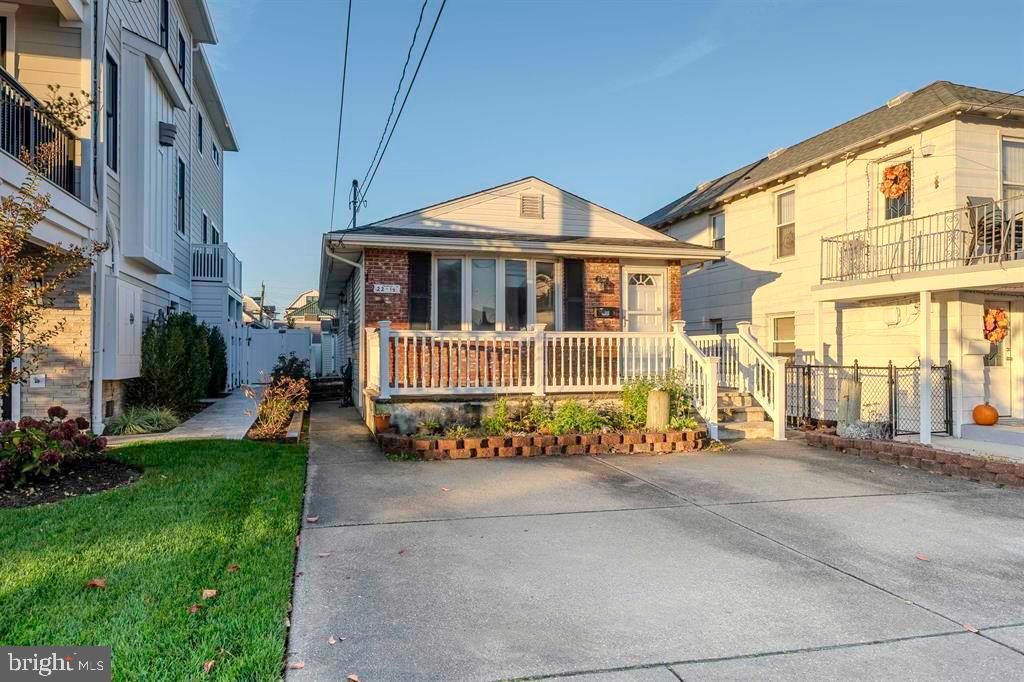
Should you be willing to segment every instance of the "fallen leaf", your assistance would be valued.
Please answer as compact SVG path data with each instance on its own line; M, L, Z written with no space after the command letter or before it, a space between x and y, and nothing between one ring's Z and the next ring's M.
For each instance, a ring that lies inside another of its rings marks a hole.
M197 603L192 605L186 610L190 614L194 614L199 611L202 607L202 605Z
M106 578L97 577L93 578L86 583L86 588L97 589L105 589L107 586L107 582Z
M330 645L333 645L337 643L337 639L332 635L327 640Z
M964 623L963 627L966 631L974 633L978 633L978 629L973 626L970 624Z
M213 598L218 595L218 590L214 589L204 589L201 594L201 598L205 600Z
M320 558L327 558L331 556L331 553L319 553L318 556Z
M296 577L300 577L304 575L304 573L303 571L299 571L295 573Z
M204 673L209 673L215 664L215 660L207 660L204 664L203 669Z
M289 617L286 616L284 619L284 625L286 628L290 628L290 624L291 625Z
M319 518L319 516L309 516L305 519L310 523L314 523L318 522Z
M300 545L301 540L300 539L300 535L296 535L295 540L295 545L297 549Z
M290 669L303 669L305 666L303 661L296 661L298 662L289 663L287 667Z
M347 676L346 680L348 680L348 682L360 682L360 678L355 674L351 674Z
M233 573L238 572L240 568L238 564L232 564L227 567L227 571L231 573Z
M400 549L398 553L400 555L404 555L407 553L407 549L403 549Z
M922 561L930 561L929 557L923 554L917 554L915 559Z
M445 492L449 492L450 490L450 488L445 487L441 487L441 490Z

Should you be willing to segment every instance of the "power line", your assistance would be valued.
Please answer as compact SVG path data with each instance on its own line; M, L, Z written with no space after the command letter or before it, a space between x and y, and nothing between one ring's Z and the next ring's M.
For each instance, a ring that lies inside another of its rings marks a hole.
M447 0L442 0L437 14L416 67L412 76L401 105L396 116L383 148L369 179L362 191L362 196L364 200L370 188L386 152L409 97L432 40L440 19Z
M331 214L329 228L333 231L336 204L337 186L337 182L340 159L340 146L345 95L345 88L347 76L347 62L350 32L352 0L349 0L347 13L342 75L341 86L341 92L337 130L336 149L336 157L334 167L334 178L332 186L332 199Z
M390 110L376 149L372 159L368 167L361 184L365 185L368 177L376 162L389 129L402 88L406 75L408 66L414 49L427 5L430 0L424 0L422 4L417 23L407 53L398 85L394 94Z

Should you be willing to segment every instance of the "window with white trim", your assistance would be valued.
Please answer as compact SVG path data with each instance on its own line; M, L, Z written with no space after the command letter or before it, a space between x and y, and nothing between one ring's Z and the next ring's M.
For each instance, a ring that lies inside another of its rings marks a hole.
M795 190L787 190L776 195L776 257L781 258L795 256Z
M725 216L724 212L720 212L710 216L710 224L712 244L713 248L718 249L725 249L725 239L726 235L725 228Z
M431 298L436 330L493 331L526 331L533 323L544 323L550 331L556 329L558 292L557 269L555 261L473 255L455 257L435 256L434 277Z
M1003 139L1002 144L1002 199L1024 196L1024 140L1016 139Z
M907 188L897 197L885 196L885 220L892 220L912 215L912 163L908 160L903 162L886 164L882 172L884 184L889 173L901 175L895 178L896 183L901 182L903 173L905 173Z
M778 316L771 319L772 327L772 351L774 355L791 358L795 356L795 316Z

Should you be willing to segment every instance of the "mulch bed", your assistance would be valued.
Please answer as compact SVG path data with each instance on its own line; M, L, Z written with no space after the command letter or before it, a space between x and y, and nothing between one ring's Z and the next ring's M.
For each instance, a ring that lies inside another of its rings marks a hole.
M60 474L48 479L46 478L31 481L18 488L0 488L0 508L10 508L27 507L60 501L73 497L95 493L120 487L135 482L141 476L141 471L117 461L106 459L83 459L64 466Z

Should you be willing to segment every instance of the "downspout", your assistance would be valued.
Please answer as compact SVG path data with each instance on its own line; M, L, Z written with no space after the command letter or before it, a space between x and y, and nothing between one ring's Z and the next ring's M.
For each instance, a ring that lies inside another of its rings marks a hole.
M100 89L100 71L102 62L105 71L105 54L107 23L107 0L96 0L93 59L93 90L96 94L94 110L96 117L94 121L94 169L97 191L97 241L103 243L107 241L107 222L108 208L107 197L106 136L100 132L105 120L105 92ZM93 266L94 273L93 322L91 421L95 432L103 433L103 352L105 325L105 265L106 251L97 257Z

